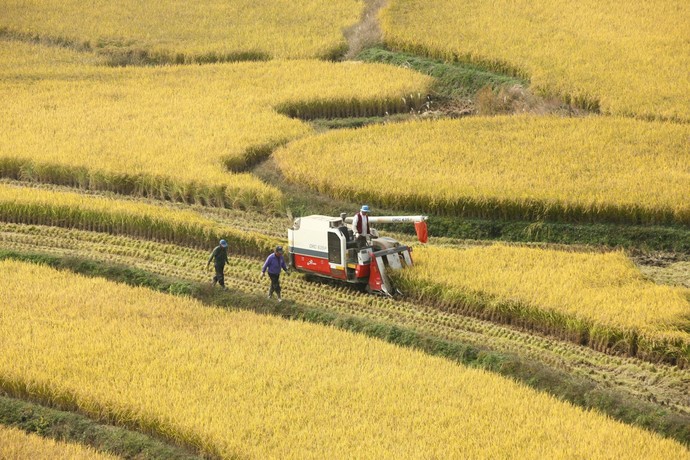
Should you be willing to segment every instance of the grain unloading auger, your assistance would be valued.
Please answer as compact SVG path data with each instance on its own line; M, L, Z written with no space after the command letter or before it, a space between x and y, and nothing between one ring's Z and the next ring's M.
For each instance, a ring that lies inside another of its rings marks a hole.
M372 237L366 241L365 246L357 243L352 226L352 218L343 213L340 217L313 215L295 219L292 228L288 229L288 239L289 257L292 267L300 272L360 285L369 292L383 294L391 296L399 292L395 287L387 274L389 270L398 270L412 265L411 248L390 237L379 237L376 231L372 229ZM368 224L398 224L413 223L420 241L425 243L427 239L426 216L371 216Z

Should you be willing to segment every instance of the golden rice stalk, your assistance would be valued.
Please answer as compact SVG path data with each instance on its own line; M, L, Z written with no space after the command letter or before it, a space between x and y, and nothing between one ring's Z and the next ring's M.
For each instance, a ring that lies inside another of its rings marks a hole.
M39 435L31 433L26 433L16 428L7 427L0 425L0 458L8 460L33 459L62 459L85 460L99 460L116 459L118 457L95 451L92 448L72 443L67 443L41 437Z
M6 289L0 290L0 381L4 390L16 395L25 395L160 434L222 458L334 458L344 456L371 458L430 457L501 457L538 458L558 456L597 458L689 458L690 452L681 444L570 405L491 373L462 367L445 360L330 328L249 313L206 308L191 299L166 295L22 263L1 262L0 275ZM35 289L37 279L51 289Z
M626 0L585 0L574 2L563 0L503 0L488 2L473 0L442 0L431 3L425 0L391 0L381 15L384 42L390 47L444 59L476 63L495 71L521 76L530 80L533 87L545 93L558 95L577 106L610 114L686 121L690 120L690 43L687 39L690 3L684 0L653 0L632 3Z
M46 0L39 2L14 0L5 3L0 18L0 30L5 29L5 35L27 39L38 39L45 42L87 50L94 50L109 58L110 64L165 63L196 63L244 60L263 60L273 58L332 58L343 53L347 46L342 30L358 22L364 3L358 0L298 0L286 1L264 0L237 0L221 2L209 0L182 2L171 0L160 0L155 2L94 0L86 3L78 0Z
M383 206L433 213L482 218L579 222L614 222L638 224L690 224L689 176L690 154L690 125L602 117L568 118L520 116L503 116L392 124L340 131L299 140L277 151L274 156L287 179L339 198L371 201Z

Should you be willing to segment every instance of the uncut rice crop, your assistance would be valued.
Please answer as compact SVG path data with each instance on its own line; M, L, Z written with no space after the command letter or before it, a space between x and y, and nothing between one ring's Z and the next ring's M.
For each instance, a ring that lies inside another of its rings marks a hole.
M416 266L399 274L408 293L432 299L436 297L439 304L467 310L484 317L511 322L533 328L605 351L611 350L658 360L665 360L687 366L690 361L690 304L687 289L658 285L646 280L630 260L622 253L579 253L545 249L493 245L466 249L424 247L414 251Z
M442 0L431 3L425 0L391 0L381 16L385 43L392 48L425 54L442 59L474 62L493 70L529 78L533 87L546 93L559 95L576 105L618 115L684 120L690 120L690 43L687 39L689 29L690 3L684 0L651 0L642 2L585 0L576 2L564 0L502 0L489 2L474 0Z
M327 317L333 317L339 328L350 330L357 321L382 326L366 328L366 335L391 340L395 335L385 336L391 331L407 331L425 338L433 337L447 342L521 356L586 380L624 390L637 398L648 398L681 413L690 410L690 383L687 378L687 371L677 366L659 365L628 356L607 354L553 337L517 329L511 326L485 320L455 308L439 308L433 303L437 300L419 302L409 293L403 298L374 297L342 285L310 281L307 277L297 275L283 281L283 298L289 300L288 309L305 307L312 312L328 312ZM38 254L71 260L76 255L84 260L97 262L97 266L124 266L165 277L194 282L208 283L213 272L203 269L211 248L196 249L123 236L54 227L0 223L0 258L12 258L14 254ZM264 258L254 259L239 257L231 250L224 280L231 293L241 293L263 299L269 282L257 279ZM416 341L406 333L397 336L404 345L414 348ZM243 309L265 311L267 305L246 302ZM306 321L319 323L323 315L304 315Z
M46 459L97 460L116 459L118 457L95 451L92 448L72 443L68 443L45 438L33 433L27 433L18 429L0 425L0 458L7 460L34 459Z
M205 247L216 244L221 237L227 239L233 253L259 256L269 252L274 246L274 241L255 232L241 231L219 225L213 221L187 210L176 210L150 204L87 195L71 192L63 192L5 185L0 184L0 220L8 222L67 227L117 234L125 234L137 237L164 241L196 247Z
M273 154L288 181L304 184L335 197L424 212L484 218L578 222L606 222L690 225L690 148L690 125L602 117L568 118L517 116L503 116L403 123L334 132L294 142ZM319 161L319 173L314 175L311 165Z
M347 47L342 31L359 20L363 5L362 0L238 0L228 1L200 0L193 2L166 0L147 2L132 0L107 1L45 0L39 2L23 0L4 1L0 9L0 30L4 29L7 35L41 40L84 49L93 49L112 58L113 64L126 63L134 57L147 62L169 62L180 63L251 59L333 57L343 52Z
M18 395L26 395L159 434L223 458L329 458L340 457L395 458L406 457L541 458L552 456L600 458L689 458L687 447L642 430L618 423L593 412L587 412L487 372L457 366L445 360L329 328L248 313L206 308L194 301L60 272L50 268L13 262L1 262L0 273L8 289L0 290L0 347L0 380L5 391ZM35 279L42 279L51 289L35 289Z
M28 64L15 71L0 67L0 97L4 102L0 117L0 176L93 189L242 209L259 207L270 211L282 208L282 194L275 188L246 173L229 173L228 168L238 171L270 154L271 148L313 132L305 123L277 113L275 109L298 110L303 116L353 116L374 115L403 110L410 102L410 95L429 86L429 78L403 69L395 69L381 65L343 64L314 61L274 61L267 63L248 63L152 68L104 68L39 65L32 69ZM26 51L0 46L0 55L18 61L16 53Z

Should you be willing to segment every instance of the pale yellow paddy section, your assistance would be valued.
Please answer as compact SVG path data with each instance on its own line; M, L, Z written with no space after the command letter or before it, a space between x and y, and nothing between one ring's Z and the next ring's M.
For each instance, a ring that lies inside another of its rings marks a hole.
M88 460L113 460L120 457L98 452L91 448L77 444L58 441L41 437L36 434L26 433L18 429L0 425L0 457L4 460L47 460L51 459Z
M466 292L483 292L504 301L516 301L526 308L535 307L544 312L554 312L574 318L585 319L594 323L596 329L609 327L624 331L636 331L651 338L675 337L690 346L690 334L681 330L690 317L690 304L687 299L690 289L656 285L647 279L623 252L599 253L581 253L549 249L517 247L498 244L493 246L461 249L428 246L414 251L416 266L406 276L444 285Z
M206 195L222 195L225 206L274 206L281 201L280 191L251 175L228 172L228 165L239 168L251 160L252 150L258 147L270 148L311 133L312 129L305 123L279 114L276 107L300 105L306 110L324 105L369 106L379 112L401 104L401 96L424 93L430 82L428 78L407 70L378 65L313 61L289 61L147 68L73 68L50 64L50 59L21 57L27 50L23 44L16 47L0 46L0 56L22 64L15 71L9 66L0 67L0 97L4 102L0 117L0 164L13 160L34 165L23 176L40 180L129 193L144 189L148 195L179 196L207 202ZM71 59L56 49L55 60Z
M501 116L403 123L339 131L299 140L276 152L275 157L287 178L338 198L367 200L387 206L436 213L510 219L590 221L607 221L633 223L690 223L690 203L687 198L690 187L690 125L607 117L566 118L525 116ZM317 172L309 166L320 161Z
M135 0L93 0L86 2L75 0L6 0L0 8L0 26L14 32L56 40L66 40L104 52L145 50L154 57L161 56L176 59L178 55L186 62L225 57L240 56L244 53L258 57L277 58L307 58L328 56L346 46L342 30L358 22L363 6L362 0L235 0L231 1L203 0L188 2L169 0L146 2Z
M690 458L688 450L680 444L574 407L500 377L344 331L245 312L233 312L203 307L198 302L16 262L1 262L0 269L4 289L0 293L0 380L5 389L19 395L28 393L57 404L70 404L91 415L108 415L119 421L131 423L224 457L273 458L500 458ZM37 280L51 289L36 289Z
M564 0L501 0L488 2L480 0L391 0L381 17L385 43L395 48L426 53L437 58L477 62L499 71L516 72L531 80L532 86L547 93L569 96L575 102L598 101L602 112L619 115L631 115L646 118L690 120L690 29L690 2L683 0L650 0L641 2L584 0L575 2Z

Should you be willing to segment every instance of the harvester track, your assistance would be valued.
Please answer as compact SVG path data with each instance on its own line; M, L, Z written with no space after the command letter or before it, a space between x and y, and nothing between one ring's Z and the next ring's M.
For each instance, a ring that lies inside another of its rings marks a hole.
M649 401L668 408L681 416L690 416L690 371L625 357L607 355L588 348L462 315L440 311L432 306L368 295L346 286L310 282L299 274L284 281L285 297L313 309L366 319L397 326L439 339L470 345L479 349L513 356L548 367L591 382L600 387L628 395L638 401ZM28 253L40 253L63 257L76 257L137 268L157 275L196 282L208 282L212 274L204 270L209 253L200 250L127 237L63 228L0 223L0 249ZM250 295L264 296L265 284L259 279L261 260L232 256L226 270L226 283L230 289Z

